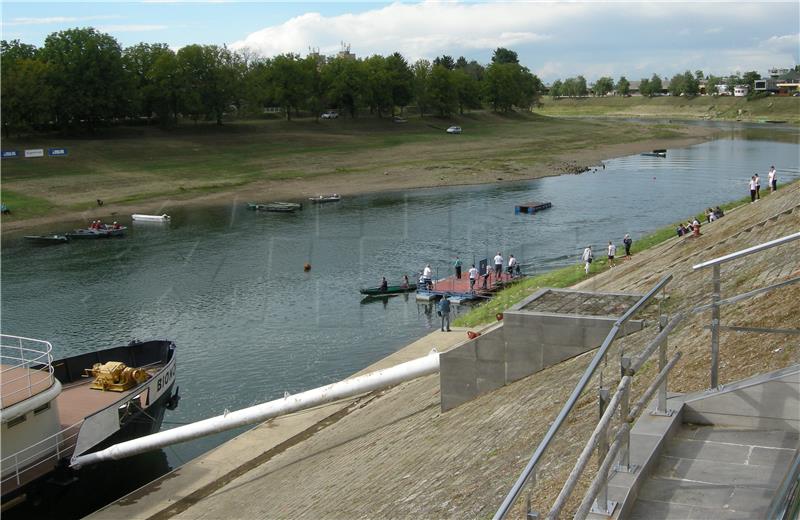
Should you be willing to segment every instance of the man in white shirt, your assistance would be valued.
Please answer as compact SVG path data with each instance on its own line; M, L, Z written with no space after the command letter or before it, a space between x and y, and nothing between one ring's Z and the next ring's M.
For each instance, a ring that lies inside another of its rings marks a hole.
M583 262L584 260L585 266L585 274L589 275L591 264L593 260L593 255L592 251L591 246L587 246L584 251L582 257Z
M429 264L423 269L423 282L429 290L432 286L432 271Z
M517 264L517 261L513 254L509 256L508 266L507 270L509 278L513 278L514 272L514 270Z
M470 285L470 292L474 292L474 286L476 282L479 273L477 268L476 268L474 264L473 264L471 268L468 270L469 281Z
M607 251L608 261L610 266L613 267L615 266L614 260L616 251L616 246L610 241L609 240Z
M504 260L499 251L494 258L494 267L496 279L498 282L501 278Z
M777 173L775 168L773 164L770 169L768 175L768 181L770 192L776 191L777 187Z
M751 178L749 182L749 186L751 199L751 203L755 202L756 198L756 187L755 176L751 176Z

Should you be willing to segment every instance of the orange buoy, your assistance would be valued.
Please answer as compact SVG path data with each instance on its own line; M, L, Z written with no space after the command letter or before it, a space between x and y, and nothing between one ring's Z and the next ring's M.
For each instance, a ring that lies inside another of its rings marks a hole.
M467 335L469 339L474 339L482 334L479 332L469 331L468 330Z
M502 321L504 317L503 313L497 313L496 316L497 321Z
M311 264L309 263L305 263L303 267L304 272L307 272L311 270Z

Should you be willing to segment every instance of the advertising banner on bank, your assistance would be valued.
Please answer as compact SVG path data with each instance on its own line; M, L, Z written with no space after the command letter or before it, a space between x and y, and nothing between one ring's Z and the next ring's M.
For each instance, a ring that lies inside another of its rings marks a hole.
M66 148L49 148L48 151L48 155L52 157L66 156L68 152Z
M29 158L44 157L44 149L26 149L24 153L26 158Z
M18 158L19 154L17 150L2 150L2 157L3 159L10 158Z

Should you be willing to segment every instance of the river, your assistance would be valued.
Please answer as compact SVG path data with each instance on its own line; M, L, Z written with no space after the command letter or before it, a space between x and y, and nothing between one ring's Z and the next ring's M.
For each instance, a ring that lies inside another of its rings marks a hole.
M131 224L128 215L119 219L130 228L126 238L94 241L75 241L58 247L34 248L18 237L5 238L2 250L2 332L49 340L59 357L125 343L132 339L169 338L178 344L178 382L183 399L176 411L167 413L164 428L199 419L340 380L428 333L435 325L427 308L408 296L363 305L358 287L378 285L382 275L395 283L406 273L411 278L429 262L439 277L447 275L457 254L468 264L499 251L519 257L531 273L577 263L583 247L592 243L600 255L609 239L620 245L625 232L636 238L714 205L747 196L749 176L759 171L765 191L767 169L774 163L781 183L800 176L800 145L730 138L669 151L666 158L630 156L604 161L604 167L578 175L566 175L516 183L415 190L344 198L340 203L309 205L295 214L249 212L243 199L215 208L175 208L171 224ZM165 449L170 465L176 466L227 440L237 431ZM514 215L514 204L532 200L552 201L553 208L534 215ZM61 231L81 225L68 222Z

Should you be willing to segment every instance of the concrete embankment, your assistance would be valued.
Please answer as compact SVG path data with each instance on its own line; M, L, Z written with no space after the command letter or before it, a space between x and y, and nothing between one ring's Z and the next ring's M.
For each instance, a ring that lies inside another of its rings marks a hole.
M442 413L438 375L423 377L380 392L265 423L96 513L90 518L474 518L492 516L584 370L592 351L575 357ZM793 184L753 204L749 204L702 228L702 237L673 238L579 284L592 290L643 293L667 273L673 274L664 308L670 314L710 300L710 277L706 271L692 271L692 265L800 230L800 183ZM542 463L530 498L538 511L548 509L593 427L597 411L595 384L579 401ZM800 338L796 335L768 336L730 332L723 334L721 345L720 382L729 382L800 361ZM800 274L800 247L788 245L726 265L722 271L722 295L732 295ZM708 383L708 316L697 314L670 336L670 350L682 350L683 356L670 381L670 391L689 392L704 389ZM723 319L730 324L782 328L796 327L800 304L800 287L796 284L726 308ZM433 345L444 350L467 338L463 332L432 334L381 362L383 366L426 354ZM658 327L650 325L618 342L628 352L636 352L655 336ZM605 383L614 386L620 375L614 351L602 372ZM582 494L579 490L567 509L573 511Z

